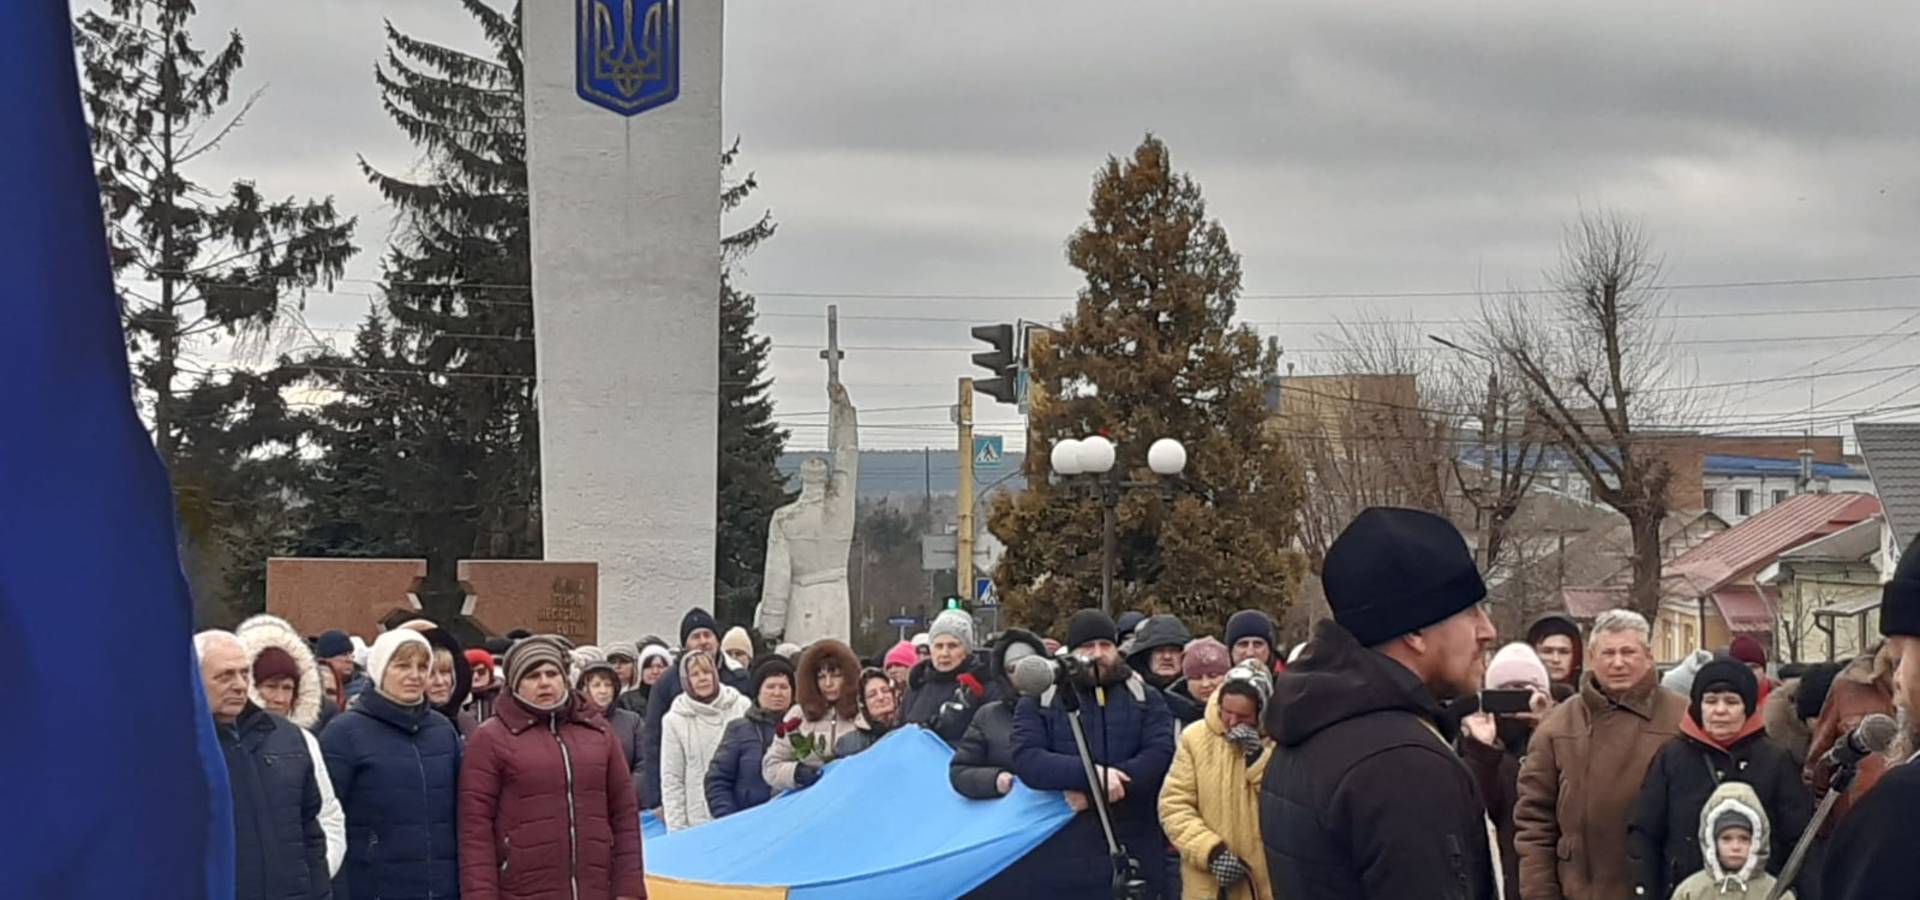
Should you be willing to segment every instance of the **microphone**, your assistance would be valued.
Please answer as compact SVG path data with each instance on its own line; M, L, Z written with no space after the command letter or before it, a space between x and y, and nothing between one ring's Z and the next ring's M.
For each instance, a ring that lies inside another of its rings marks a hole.
M1091 659L1083 656L1068 654L1053 660L1037 655L1025 657L1015 663L1011 679L1017 690L1024 696L1039 696L1060 681L1094 669L1096 663Z
M1824 758L1825 762L1838 768L1854 767L1867 756L1885 752L1892 744L1898 733L1898 726L1894 719L1884 714L1874 714L1864 717L1856 728L1833 746Z

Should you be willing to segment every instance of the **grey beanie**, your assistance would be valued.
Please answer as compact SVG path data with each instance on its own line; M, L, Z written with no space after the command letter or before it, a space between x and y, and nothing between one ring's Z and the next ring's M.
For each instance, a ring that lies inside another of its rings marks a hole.
M973 618L963 610L951 609L942 612L935 618L928 630L929 640L943 636L951 636L959 640L966 649L970 651L975 647Z

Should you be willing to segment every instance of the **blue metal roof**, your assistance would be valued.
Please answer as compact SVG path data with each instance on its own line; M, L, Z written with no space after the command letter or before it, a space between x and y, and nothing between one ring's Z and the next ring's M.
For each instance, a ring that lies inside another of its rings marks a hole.
M1801 471L1799 459L1777 459L1731 455L1709 454L1704 457L1704 473L1715 475L1742 475L1794 477ZM1867 477L1865 473L1845 464L1815 462L1813 468L1813 474L1815 478L1863 479Z

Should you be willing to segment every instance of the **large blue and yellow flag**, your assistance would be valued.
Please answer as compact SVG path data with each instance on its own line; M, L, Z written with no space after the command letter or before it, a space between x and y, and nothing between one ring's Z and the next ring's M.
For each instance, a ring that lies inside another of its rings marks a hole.
M953 752L936 736L916 726L895 731L863 753L832 764L815 786L786 794L762 806L700 826L648 840L643 851L651 900L835 900L839 898L888 898L892 900L946 900L972 890L1027 854L1066 824L1073 815L1059 793L1039 793L1022 786L998 800L972 801L952 791L947 771Z
M177 552L171 494L165 473L133 406L119 306L111 283L98 191L81 107L67 0L14 0L0 29L0 91L8 132L0 145L0 397L0 688L10 715L0 746L0 814L10 823L0 844L0 896L28 898L231 898L232 828L225 774L193 660L191 603Z

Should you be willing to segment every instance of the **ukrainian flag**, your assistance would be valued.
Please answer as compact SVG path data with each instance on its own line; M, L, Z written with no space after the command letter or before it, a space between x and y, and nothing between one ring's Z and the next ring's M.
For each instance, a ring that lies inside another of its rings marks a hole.
M0 312L0 640L0 683L10 714L0 749L0 812L9 824L0 845L0 895L24 898L232 898L232 824L226 777L191 650L191 602L177 554L171 493L164 472L136 412L76 75L70 14L66 0L14 0L0 30L0 88L9 134L0 144Z
M891 900L950 900L980 885L1033 849L1066 824L1072 814L1058 793L1039 793L1017 785L1011 794L997 800L974 801L954 793L947 776L952 752L937 736L914 726L894 732L865 752L830 765L816 785L780 796L762 807L647 842L645 858L651 900L816 900L887 897Z

